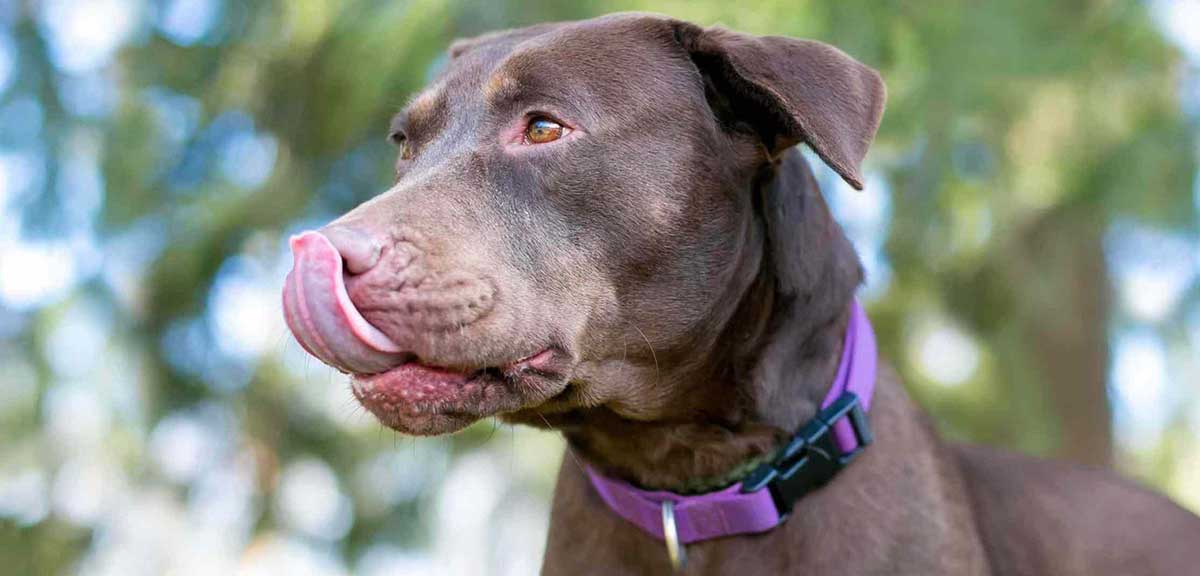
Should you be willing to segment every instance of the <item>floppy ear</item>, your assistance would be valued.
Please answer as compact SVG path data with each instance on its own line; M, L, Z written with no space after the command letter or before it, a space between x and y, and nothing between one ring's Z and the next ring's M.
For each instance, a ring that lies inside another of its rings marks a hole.
M680 22L677 37L705 77L710 100L720 115L732 115L727 120L749 124L762 138L772 157L800 142L806 142L820 158L857 190L863 187L860 165L880 123L886 97L886 89L878 73L839 50L821 42L774 36L761 37L714 27L706 29Z

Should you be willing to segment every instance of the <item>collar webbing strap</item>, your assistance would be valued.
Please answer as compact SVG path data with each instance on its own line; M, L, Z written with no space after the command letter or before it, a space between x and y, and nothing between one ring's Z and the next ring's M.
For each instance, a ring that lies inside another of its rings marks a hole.
M606 504L616 513L658 539L664 540L663 502L671 501L676 537L683 544L720 537L769 531L783 521L799 498L826 483L854 458L872 439L867 416L875 386L877 367L877 350L873 331L861 305L853 301L837 374L818 414L802 428L772 460L759 466L741 482L722 490L696 495L681 495L666 491L650 491L638 488L626 482L604 476L588 466L586 470L591 483Z

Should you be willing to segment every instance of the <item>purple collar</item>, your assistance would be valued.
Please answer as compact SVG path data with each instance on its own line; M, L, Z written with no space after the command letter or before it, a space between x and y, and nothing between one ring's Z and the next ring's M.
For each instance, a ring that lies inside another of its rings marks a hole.
M802 428L772 461L762 465L741 482L723 490L699 495L680 495L665 491L647 491L620 480L605 477L588 466L587 473L595 490L613 511L670 546L735 535L765 532L779 525L790 511L793 503L806 493L826 483L872 440L865 414L870 406L876 380L877 354L875 338L867 317L858 301L853 301L842 353L836 377L816 417Z

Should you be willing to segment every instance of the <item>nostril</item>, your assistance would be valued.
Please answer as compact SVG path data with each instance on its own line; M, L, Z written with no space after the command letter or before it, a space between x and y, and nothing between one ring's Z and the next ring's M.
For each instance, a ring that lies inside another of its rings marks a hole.
M347 272L353 275L361 274L369 270L378 263L381 251L381 245L374 237L357 229L342 225L324 228L320 232L329 239L342 258Z

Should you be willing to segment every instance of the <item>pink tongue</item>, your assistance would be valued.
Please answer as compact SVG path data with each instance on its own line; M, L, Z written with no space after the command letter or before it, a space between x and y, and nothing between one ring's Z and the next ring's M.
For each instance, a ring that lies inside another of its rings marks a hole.
M342 258L330 240L317 231L308 231L291 238L290 243L294 258L294 265L286 280L283 295L284 313L287 324L297 339L306 350L326 363L350 372L361 374L372 374L386 371L403 363L406 359L399 346L363 318L350 299L344 284Z

